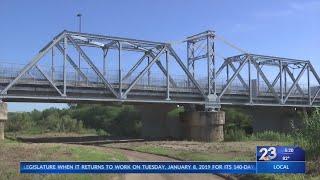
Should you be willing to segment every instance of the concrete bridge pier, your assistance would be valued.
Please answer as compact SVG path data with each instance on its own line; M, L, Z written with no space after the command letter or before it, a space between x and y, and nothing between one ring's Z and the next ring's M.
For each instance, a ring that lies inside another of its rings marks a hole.
M184 136L189 140L201 141L212 142L219 142L224 140L224 134L223 127L225 123L225 112L223 111L212 112L202 111L187 111L180 114L180 117L184 125Z
M178 117L172 117L168 116L168 113L176 108L176 105L160 104L146 104L142 105L136 106L141 113L142 125L142 137L147 139L158 138L173 138L177 139L190 140L212 142L218 142L224 140L224 136L223 127L225 123L225 112L221 111L215 112L201 111L201 108L195 108L185 107L185 112L180 113Z
M0 141L3 141L4 139L4 127L5 123L7 120L7 103L2 102L1 104L0 102Z
M176 105L166 104L146 104L142 105L137 105L137 110L141 113L142 127L141 135L142 137L147 139L160 138L175 138L180 139L181 137L181 123L178 118L173 118L168 116L169 112L176 108Z
M247 112L251 117L253 121L252 126L253 124L253 132L272 131L287 133L292 131L293 126L297 128L301 126L303 118L302 116L303 112L303 109L299 108L287 107L254 107L250 108L247 108Z

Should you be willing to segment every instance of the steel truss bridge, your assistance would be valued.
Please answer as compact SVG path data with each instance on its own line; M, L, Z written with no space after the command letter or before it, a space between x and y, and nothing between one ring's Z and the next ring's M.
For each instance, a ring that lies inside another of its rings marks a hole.
M310 61L252 54L244 51L221 38L213 31L208 31L191 36L180 42L187 45L185 49L186 58L181 58L173 48L174 44L100 35L67 31L63 31L55 37L26 65L21 67L4 63L0 63L0 98L7 102L64 102L68 103L79 102L107 102L150 103L196 104L203 105L207 108L218 108L222 105L247 105L280 106L313 107L320 105L319 93L320 89L320 79ZM219 37L225 45L240 52L238 55L223 57L221 61L217 60L219 56L215 49L216 41ZM125 72L123 68L128 62L124 54L128 52L132 54L134 64ZM108 66L110 59L115 59L115 69L111 70ZM150 72L152 68L157 68L160 73L155 75ZM176 71L183 72L180 76L175 76ZM100 57L99 63L92 58ZM201 63L201 67L197 67L197 63ZM199 72L205 75L200 77Z

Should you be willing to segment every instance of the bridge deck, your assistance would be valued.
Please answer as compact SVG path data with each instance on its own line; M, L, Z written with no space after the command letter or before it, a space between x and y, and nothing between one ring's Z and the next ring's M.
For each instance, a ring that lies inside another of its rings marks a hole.
M81 81L75 80L76 75L71 75L73 73L67 73L70 75L67 83L67 96L65 97L61 96L55 91L47 80L39 75L33 75L33 77L29 77L23 78L5 94L0 96L4 101L13 102L23 102L27 101L34 102L61 102L65 103L80 102L87 102L91 101L98 102L142 102L165 103L170 103L183 104L187 103L198 104L205 104L206 102L198 92L196 88L188 85L187 79L178 79L173 78L177 85L176 87L170 87L170 100L166 100L166 79L162 78L154 78L148 83L148 78L142 78L127 96L127 99L120 99L115 97L108 91L106 89L105 85L97 78L92 78L90 82L86 81ZM255 105L276 106L280 106L270 91L268 91L268 87L261 82L259 84L259 92L253 98L253 102L250 103L249 98L249 93L239 82L235 81L226 92L220 102L221 104L244 105ZM288 100L286 104L282 104L281 106L309 106L308 99L307 89L304 89L304 96L296 90ZM13 77L4 77L9 75L1 74L4 70L0 68L0 88L2 89L14 79ZM114 75L107 78L111 83L113 88L117 91L119 91L119 85L117 82L117 77ZM64 85L63 80L59 79L54 82L58 89L62 90ZM217 92L221 92L225 84L220 81L222 83L217 85ZM320 98L318 94L313 106L320 105ZM126 90L130 84L125 82L122 85L122 91ZM203 88L204 90L207 85L204 80L198 80ZM278 90L277 92L280 97L280 93Z

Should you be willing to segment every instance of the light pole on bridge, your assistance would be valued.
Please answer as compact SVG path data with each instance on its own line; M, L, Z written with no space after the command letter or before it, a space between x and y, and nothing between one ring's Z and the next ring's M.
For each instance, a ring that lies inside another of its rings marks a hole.
M79 20L78 28L78 32L81 33L82 19L82 14L80 13L78 13L77 16ZM80 63L81 59L81 55L79 51L78 58L78 66L80 70L81 66L80 68L81 61ZM78 79L80 82L80 77L78 73L77 74L78 77L75 79Z

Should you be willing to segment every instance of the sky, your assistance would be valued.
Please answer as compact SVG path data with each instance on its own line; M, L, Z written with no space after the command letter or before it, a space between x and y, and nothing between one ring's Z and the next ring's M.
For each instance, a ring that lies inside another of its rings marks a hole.
M82 31L86 32L166 42L180 40L190 35L210 29L247 51L259 54L263 54L310 60L320 73L320 20L320 1L312 0L308 1L290 0L273 0L265 1L243 0L236 1L228 0L221 1L215 0L159 0L155 1L149 0L92 0L30 0L26 1L10 0L0 0L0 62L26 63L47 43L57 34L65 29L77 32L78 24L76 14L81 12L83 21ZM41 110L52 106L62 108L67 106L63 104L51 104L9 103L9 111L30 111L35 108Z

